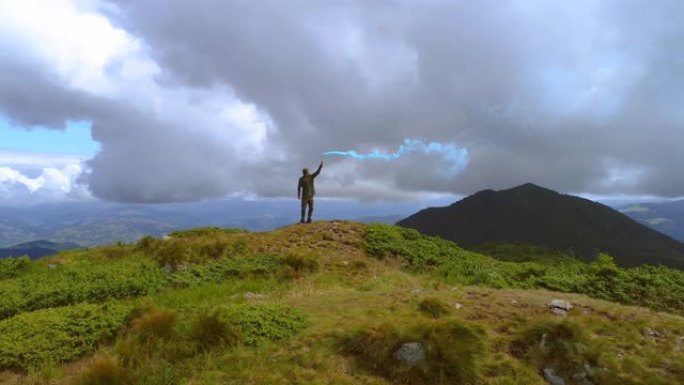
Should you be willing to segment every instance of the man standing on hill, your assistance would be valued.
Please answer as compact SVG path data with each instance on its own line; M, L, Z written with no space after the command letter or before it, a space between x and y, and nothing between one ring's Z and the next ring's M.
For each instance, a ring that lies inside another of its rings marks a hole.
M311 175L307 167L302 170L303 176L299 178L297 193L298 199L301 199L301 218L300 223L305 223L304 221L306 208L308 205L308 218L306 223L311 223L312 219L311 218L314 206L314 194L315 196L314 179L320 174L323 164L323 160L321 160L318 169Z

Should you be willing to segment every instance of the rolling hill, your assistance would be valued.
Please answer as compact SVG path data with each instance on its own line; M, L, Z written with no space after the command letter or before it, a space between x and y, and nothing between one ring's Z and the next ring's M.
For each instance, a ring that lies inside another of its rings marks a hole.
M591 264L569 259L564 262L504 262L463 249L446 240L424 236L414 230L390 225L332 221L289 226L270 232L252 233L235 229L204 228L175 232L167 239L144 238L134 244L120 244L66 252L36 261L0 259L0 384L36 384L66 385L195 384L416 384L543 385L560 378L566 385L642 385L646 384L677 385L684 381L684 272L663 267L618 268L606 255Z
M526 184L507 190L497 191L489 190L481 191L447 207L425 209L398 222L401 226L413 228L427 235L437 235L466 247L476 247L490 243L524 243L543 246L569 253L585 260L591 260L600 252L606 252L613 256L618 264L625 266L636 266L642 264L659 264L684 269L684 244L637 222L625 215L604 205L586 199L562 194L531 184Z
M27 256L32 259L35 259L56 254L61 251L84 248L76 243L60 243L44 240L38 240L36 241L27 242L4 248L0 248L0 258Z

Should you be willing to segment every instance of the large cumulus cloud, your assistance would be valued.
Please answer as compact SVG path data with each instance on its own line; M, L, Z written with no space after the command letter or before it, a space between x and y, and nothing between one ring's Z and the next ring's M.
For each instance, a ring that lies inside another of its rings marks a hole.
M408 199L429 194L463 194L486 188L502 188L529 181L564 191L609 194L684 195L684 175L676 169L684 160L680 147L684 143L683 84L683 26L676 18L684 9L680 1L483 1L245 1L120 0L89 5L137 44L135 51L105 67L105 77L119 79L124 86L99 92L58 82L32 85L32 89L48 89L44 97L56 100L22 107L8 102L22 91L0 92L0 110L14 119L32 115L42 123L65 118L91 119L94 137L102 143L102 150L91 162L86 178L95 194L112 200L139 201L189 200L229 194L292 196L299 167L315 165L319 153L330 150L394 151L407 137L458 144L469 150L471 162L459 175L445 175L443 158L413 155L398 162L360 162L331 160L319 192L328 196L350 196L365 199ZM129 68L146 68L131 75Z

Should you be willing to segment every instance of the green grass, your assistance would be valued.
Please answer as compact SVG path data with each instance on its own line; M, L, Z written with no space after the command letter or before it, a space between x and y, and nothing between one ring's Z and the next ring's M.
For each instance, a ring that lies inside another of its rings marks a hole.
M374 327L360 329L340 339L340 350L344 353L355 357L358 365L366 370L377 373L393 381L412 384L471 384L479 382L481 375L481 365L487 353L484 333L476 328L454 320L422 323L403 330L391 324L384 324ZM395 354L402 345L409 342L422 344L426 357L421 361L412 365L402 362L395 358Z
M579 293L624 304L644 306L656 310L684 314L684 272L666 267L644 266L633 268L621 268L615 265L611 257L602 253L595 262L585 263L566 257L553 256L548 259L537 257L535 262L510 262L498 260L460 248L449 241L422 235L415 230L386 225L374 224L367 227L365 247L369 254L377 258L393 257L405 260L410 271L427 272L453 284L479 285L497 288L549 289L554 291Z
M216 237L221 235L232 234L245 233L249 231L239 228L231 228L209 227L200 227L191 229L174 231L168 234L170 237L177 238L185 238L210 237Z

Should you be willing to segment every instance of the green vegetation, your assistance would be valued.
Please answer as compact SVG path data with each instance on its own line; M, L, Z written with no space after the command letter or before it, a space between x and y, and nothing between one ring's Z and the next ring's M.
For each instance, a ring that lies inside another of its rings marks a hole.
M165 273L153 261L136 258L127 258L100 263L85 261L75 261L74 263L51 267L37 265L30 268L25 267L23 273L16 273L14 278L0 280L0 320L22 312L58 306L63 306L86 302L96 303L116 299L130 298L145 295L154 292L166 284Z
M419 303L418 310L430 317L435 318L439 318L451 314L451 310L447 304L446 304L438 298L433 297L429 297L424 299Z
M541 371L545 368L551 368L567 378L575 376L601 382L599 378L601 374L591 369L599 367L600 350L596 348L587 333L583 331L580 325L567 321L556 322L552 321L536 323L523 331L517 339L512 342L511 349L513 355L526 361Z
M405 260L412 271L432 273L450 283L466 285L482 285L495 288L514 288L531 289L542 288L556 291L586 294L593 297L630 305L646 306L652 309L684 314L684 272L666 267L644 266L633 268L619 268L609 255L601 254L593 263L584 263L568 257L559 257L556 253L544 258L538 256L532 257L536 261L519 263L502 261L462 249L448 241L422 235L415 230L386 225L374 224L367 227L366 248L369 254L377 258L396 257Z
M12 258L12 257L0 259L0 280L15 277L19 274L30 265L30 259L26 256L16 258Z
M210 237L214 237L222 235L227 235L239 233L245 233L248 231L240 228L230 228L208 227L201 227L192 229L174 231L169 234L170 237L175 238L193 238L209 236Z
M257 345L269 341L273 341L288 338L296 334L308 325L307 317L300 311L289 306L271 304L257 305L245 304L227 306L219 310L225 312L225 317L227 324L234 326L237 330L239 342L246 345Z
M341 338L341 352L357 358L357 365L369 371L377 373L393 381L412 384L469 384L478 383L480 378L480 366L486 354L485 338L480 331L454 320L443 321L443 322L419 324L405 331L399 330L394 326L387 324L355 331L351 335ZM424 357L414 364L402 362L396 358L395 353L406 343L418 343L424 348Z
M412 384L543 385L550 370L568 385L590 382L596 385L676 385L684 383L684 322L681 304L675 299L682 287L681 272L660 267L618 268L607 255L589 264L529 247L529 257L514 246L496 247L500 251L509 248L518 262L504 261L461 249L452 243L393 226L335 222L320 222L305 226L291 226L267 233L212 229L181 232L166 240L146 238L133 245L114 245L81 251L70 251L38 261L22 259L0 261L0 302L6 318L0 321L0 384L33 384L70 385L110 384L114 385L247 384ZM551 299L566 299L574 305L564 318L546 308ZM603 299L667 310L673 315L637 307L626 307Z
M131 311L131 306L124 303L110 302L102 304L82 304L71 306L46 309L20 314L14 317L0 321L0 367L11 368L28 368L52 362L62 362L78 358L84 354L95 350L100 342L114 336L117 331L121 328Z
M251 278L265 277L272 275L278 272L282 265L281 259L277 256L269 254L265 254L236 259L227 258L208 262L204 264L196 264L177 272L171 276L170 281L174 287L189 287L197 285L205 284L209 282L219 283L229 278Z

